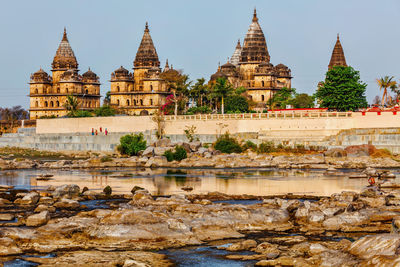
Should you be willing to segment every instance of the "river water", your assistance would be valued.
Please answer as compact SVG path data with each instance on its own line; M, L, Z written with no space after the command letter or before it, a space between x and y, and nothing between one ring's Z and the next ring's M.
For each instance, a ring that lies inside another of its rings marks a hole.
M204 193L216 191L224 193L237 195L244 194L262 196L288 194L286 193L326 196L343 191L359 191L368 184L366 179L351 179L347 177L361 172L354 170L341 170L329 175L323 170L289 170L267 169L157 169L133 169L122 168L111 170L28 170L0 171L0 184L11 185L23 189L39 189L51 185L57 186L65 184L78 184L81 188L85 186L92 190L101 191L106 185L110 185L115 193L129 193L135 185L148 189L154 195L167 195L186 192L181 188L187 187L194 188L190 193ZM54 175L51 180L43 181L35 179L42 174ZM400 183L400 170L390 170L399 177L394 180Z

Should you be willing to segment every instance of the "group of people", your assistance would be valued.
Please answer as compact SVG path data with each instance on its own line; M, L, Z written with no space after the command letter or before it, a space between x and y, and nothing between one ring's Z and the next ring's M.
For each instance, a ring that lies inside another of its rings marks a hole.
M93 137L95 135L97 136L100 132L100 134L103 133L103 130L101 126L99 129L99 132L98 129L96 129L92 128L92 133ZM108 135L108 131L106 127L104 130L104 134L107 135Z

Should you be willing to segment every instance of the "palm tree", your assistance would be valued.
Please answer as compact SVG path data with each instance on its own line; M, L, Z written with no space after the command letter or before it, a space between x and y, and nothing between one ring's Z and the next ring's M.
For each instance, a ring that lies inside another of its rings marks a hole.
M207 84L205 84L205 79L203 78L199 78L201 79L197 79L197 81L192 87L190 91L191 96L195 99L197 106L203 106L203 100L207 95L209 92L209 88Z
M378 85L381 91L383 88L383 92L381 105L383 106L388 100L388 94L387 89L392 87L396 85L397 84L396 81L392 80L395 78L392 76L386 76L382 78L376 80Z
M232 86L226 78L217 78L216 82L213 85L213 95L218 98L221 98L221 113L224 114L224 98L225 98L234 92L234 88Z
M64 102L64 107L70 112L67 114L74 115L78 109L79 103L77 98L72 95L67 95L67 98L65 104Z
M394 93L395 93L396 99L396 101L395 101L397 105L398 99L399 101L399 96L400 92L399 87L397 84L394 84L390 86L391 91Z

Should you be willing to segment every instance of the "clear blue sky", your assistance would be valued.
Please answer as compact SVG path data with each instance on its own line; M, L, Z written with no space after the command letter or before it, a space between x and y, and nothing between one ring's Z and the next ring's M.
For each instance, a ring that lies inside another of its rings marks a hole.
M400 79L399 22L400 0L338 0L332 1L310 0L208 0L128 1L76 0L62 1L20 0L18 1L3 1L0 11L0 107L11 106L20 104L27 108L29 104L28 93L28 84L30 75L41 67L49 73L52 60L62 36L63 28L67 27L69 39L78 61L82 74L90 66L100 77L102 85L101 91L103 95L109 90L110 73L121 65L131 69L135 55L143 33L145 22L149 22L151 34L163 67L167 57L176 69L183 69L193 80L202 77L207 78L216 71L218 62L223 63L232 55L237 39L243 39L251 20L254 7L257 7L259 21L266 37L271 60L274 65L282 63L290 67L294 76L293 85L300 92L313 93L319 81L323 80L336 38L339 32L348 64L360 71L362 80L368 84L367 93L369 102L375 95L380 94L375 79L384 75L392 75Z

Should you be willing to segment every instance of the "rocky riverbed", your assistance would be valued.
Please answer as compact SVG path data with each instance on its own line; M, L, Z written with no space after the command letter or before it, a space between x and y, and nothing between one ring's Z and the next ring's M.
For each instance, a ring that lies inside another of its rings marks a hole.
M262 154L256 153L250 150L240 154L221 154L221 152L211 147L206 148L200 142L184 143L173 143L168 139L161 139L144 150L140 152L139 156L128 157L115 153L97 153L93 152L79 153L68 153L53 155L50 161L40 157L40 153L36 158L25 155L22 157L16 157L11 153L12 149L8 149L8 154L4 154L0 155L0 170L25 169L35 168L42 169L80 169L103 168L132 167L143 167L156 168L160 167L171 168L269 168L294 169L330 169L341 168L364 169L368 167L379 168L400 168L400 157L388 154L382 156L378 153L373 154L371 151L376 151L375 147L368 145L354 146L343 149L337 148L322 152L309 151L304 153L276 153ZM188 157L180 161L176 161L168 162L166 157L163 155L165 151L173 149L177 145L184 147L187 153ZM35 150L35 155L39 153Z
M134 187L131 194L121 195L112 194L112 189L107 186L101 194L71 184L57 187L49 187L39 191L18 190L8 186L0 186L0 261L5 262L19 258L45 266L53 266L59 264L63 266L167 266L175 264L165 251L192 246L209 246L226 251L223 257L241 262L253 262L258 266L394 266L400 265L400 237L398 233L400 225L400 190L390 188L366 187L361 193L345 192L327 197L314 197L287 195L276 197L229 196L217 192L200 195L174 195L154 198L146 189ZM242 199L258 199L244 205ZM48 257L37 257L41 255L53 255ZM100 201L102 206L96 206Z

